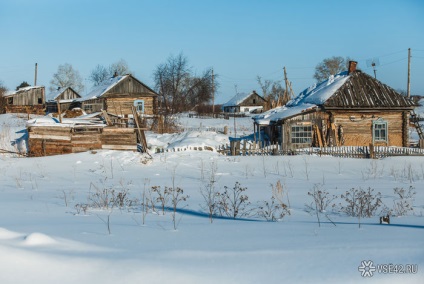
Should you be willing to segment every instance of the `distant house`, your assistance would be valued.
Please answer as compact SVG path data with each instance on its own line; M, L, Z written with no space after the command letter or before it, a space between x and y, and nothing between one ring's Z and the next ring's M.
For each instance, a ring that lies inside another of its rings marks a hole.
M127 117L128 115L132 115L132 107L135 106L138 113L146 115L152 115L156 113L157 98L158 94L146 85L131 75L126 75L122 76L115 76L105 81L98 86L94 87L88 94L78 101L81 101L83 110L88 113L98 112L104 110L109 113L118 115L122 117Z
M261 140L265 138L270 143L280 145L282 150L290 150L307 147L338 146L368 146L372 144L376 146L409 146L408 132L410 113L417 105L416 103L384 84L370 76L356 69L356 62L351 61L348 71L332 76L327 80L305 90L284 106L270 110L254 117L254 124L257 137L262 135Z
M6 100L6 106L5 108L7 113L23 113L44 114L45 108L45 86L29 86L27 87L21 88L15 92L9 93L5 96Z
M222 106L223 111L229 113L235 113L244 112L248 113L255 112L262 112L266 100L254 91L249 94L243 93L239 93Z
M58 112L58 104L59 102L61 112L63 112L70 109L74 106L79 106L76 102L77 98L78 99L82 97L75 91L70 87L66 87L68 88L59 88L55 91L47 95L46 100L46 112L49 113L53 113Z

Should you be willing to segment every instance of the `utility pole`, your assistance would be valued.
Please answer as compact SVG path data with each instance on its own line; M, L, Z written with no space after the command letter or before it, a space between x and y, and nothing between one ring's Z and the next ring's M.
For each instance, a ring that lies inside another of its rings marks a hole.
M212 67L212 100L213 104L212 109L212 114L214 114L214 91L215 93L214 86L214 71Z
M37 73L38 65L39 64L35 63L35 75L34 82L34 86L37 86Z
M411 48L408 48L408 69L407 86L407 97L410 98L410 73L411 57Z
M285 66L284 68L283 67L284 71L285 88L285 98L289 100L294 96L291 84L287 77L286 68ZM290 93L289 91L290 88Z

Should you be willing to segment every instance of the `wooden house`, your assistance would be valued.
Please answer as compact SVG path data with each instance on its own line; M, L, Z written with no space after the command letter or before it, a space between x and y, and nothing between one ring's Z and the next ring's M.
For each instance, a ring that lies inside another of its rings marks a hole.
M51 93L46 96L46 113L53 113L58 112L58 105L60 105L60 110L63 114L64 111L72 109L74 107L79 107L81 103L76 101L78 99L82 97L74 90L70 87L65 88L59 88L55 91Z
M5 108L7 113L23 113L44 114L45 108L45 86L28 86L20 89L5 96L6 102L6 106Z
M304 147L345 146L396 146L407 147L409 142L408 136L409 118L417 104L374 78L356 69L356 62L350 62L349 71L343 72L305 90L284 106L270 110L254 117L255 135L261 141L279 145L284 152Z
M122 76L115 76L107 80L98 86L94 87L84 98L79 99L82 103L82 107L85 112L88 113L98 112L104 110L110 113L118 115L122 117L127 117L132 115L132 107L135 106L139 114L148 115L154 115L156 112L157 100L158 94L146 85L131 75L126 75Z
M239 93L222 106L223 111L227 113L238 113L243 112L247 113L258 112L262 112L266 100L262 97L255 92L257 91L253 91L253 92L249 94L243 93Z

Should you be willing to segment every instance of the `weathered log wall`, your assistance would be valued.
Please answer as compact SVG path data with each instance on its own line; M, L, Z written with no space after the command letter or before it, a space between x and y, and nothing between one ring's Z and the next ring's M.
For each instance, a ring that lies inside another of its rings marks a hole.
M379 118L386 122L387 122L388 140L387 142L374 142L374 146L396 146L403 147L403 131L404 125L403 121L404 117L402 111L394 112L374 112L370 113L341 111L338 112L333 112L334 122L337 126L342 125L344 132L344 137L345 141L343 146L367 146L373 142L372 123Z
M55 127L53 126L33 126L28 128L29 137L28 142L28 155L33 157L75 153L99 149L126 150L137 150L137 139L135 129L127 128L111 128L100 126Z
M111 113L122 116L125 115L132 115L132 109L135 100L144 100L144 114L149 115L153 115L155 108L155 101L156 97L146 97L138 96L140 97L132 96L129 94L125 94L124 93L125 97L109 98L105 99L106 109L109 113Z

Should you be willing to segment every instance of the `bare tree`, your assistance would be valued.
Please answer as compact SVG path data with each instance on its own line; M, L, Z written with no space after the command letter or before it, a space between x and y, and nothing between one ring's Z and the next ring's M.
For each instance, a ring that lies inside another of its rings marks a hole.
M257 81L262 91L264 99L267 101L266 106L265 105L266 110L274 108L279 105L285 105L290 99L281 84L281 81L277 81L267 80L262 81L262 78L259 76L257 76Z
M188 65L188 59L181 53L176 56L170 56L165 63L158 65L154 73L155 87L160 95L160 100L162 104L163 111L167 114L171 114L192 109L195 106L205 102L209 102L212 97L212 69L208 69L200 76L193 75L191 69ZM215 90L217 86L215 82Z
M323 61L318 64L315 68L315 73L313 77L319 82L326 80L331 75L335 75L347 69L348 64L350 59L349 58L349 57L344 58L339 56L332 56L334 57L324 59Z
M129 68L128 64L127 63L124 59L120 59L120 60L108 66L107 68L102 65L97 65L92 71L89 77L90 81L93 82L94 86L97 86L107 79L110 78L115 75L120 76L132 73Z
M62 65L59 65L58 70L54 75L53 73L53 78L50 82L51 86L48 89L52 92L59 87L61 88L72 87L76 92L81 93L84 89L83 81L78 71L73 68L71 64L66 63Z
M0 82L0 114L5 113L6 102L6 98L4 96L7 91L7 88L5 87L1 81Z
M129 68L128 64L127 63L124 59L120 59L120 60L116 62L111 64L108 69L110 75L112 76L116 74L117 76L121 76L132 73Z
M89 77L89 80L92 81L94 86L97 86L104 81L109 78L110 78L110 74L109 73L105 67L101 65L97 65L92 71Z

